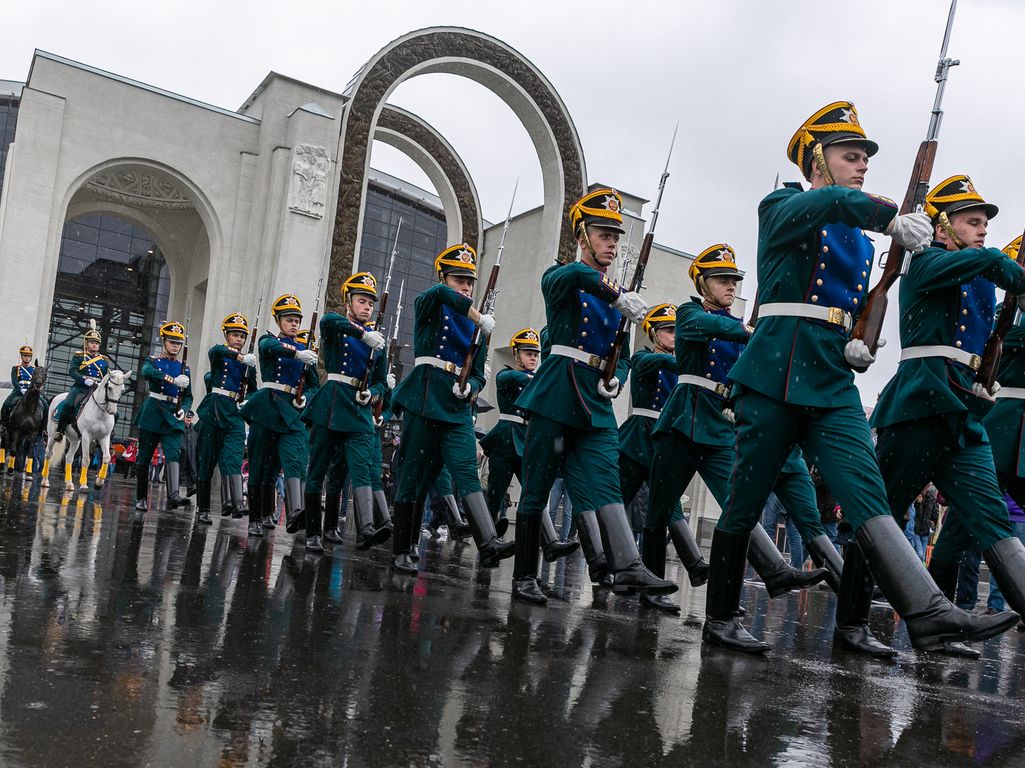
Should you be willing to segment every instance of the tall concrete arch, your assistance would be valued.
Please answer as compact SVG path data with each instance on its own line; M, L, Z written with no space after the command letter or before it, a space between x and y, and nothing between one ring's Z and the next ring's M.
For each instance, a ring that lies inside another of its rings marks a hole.
M370 160L370 146L389 95L399 84L418 75L433 73L457 74L484 85L506 102L522 122L537 151L542 170L544 201L541 241L543 248L565 260L573 258L577 246L566 221L569 208L586 188L586 172L582 148L571 117L554 87L529 60L500 40L473 30L451 27L435 27L411 32L393 41L367 62L346 90L347 102L340 133L340 177L327 296L331 306L343 276L349 273L361 239L363 202L366 192Z

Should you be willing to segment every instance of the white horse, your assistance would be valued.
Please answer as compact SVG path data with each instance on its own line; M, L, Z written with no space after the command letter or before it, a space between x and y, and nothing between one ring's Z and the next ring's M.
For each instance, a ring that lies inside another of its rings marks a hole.
M110 458L110 439L114 424L114 416L131 376L130 372L111 370L95 386L82 404L76 420L69 426L62 441L55 443L53 426L56 421L55 414L57 406L67 398L67 393L59 395L51 403L48 416L48 436L41 484L44 488L49 486L49 469L51 463L56 464L65 459L64 469L65 491L72 492L76 489L72 481L73 462L76 450L81 446L81 466L78 492L86 492L88 488L88 470L92 445L97 442L102 452L102 460L95 482L95 489L101 488L107 475Z

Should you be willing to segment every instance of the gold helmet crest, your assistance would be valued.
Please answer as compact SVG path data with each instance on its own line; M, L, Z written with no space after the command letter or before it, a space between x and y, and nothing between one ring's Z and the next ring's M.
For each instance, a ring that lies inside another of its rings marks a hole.
M377 290L377 279L369 272L359 272L352 275L344 281L341 288L342 298L343 302L347 301L351 295L358 294L363 294L371 297L375 300L379 298Z
M250 330L247 318L241 312L236 312L228 315L222 320L221 327L223 334L232 331L240 331L248 335Z
M180 341L184 342L185 338L185 329L184 325L176 321L167 321L160 327L159 334L161 338Z
M822 153L825 147L838 143L856 143L863 147L870 157L877 153L879 144L868 139L864 129L861 125L855 106L850 101L837 101L826 106L816 112L804 122L791 139L787 148L788 158L799 168L806 179L810 179L812 160L818 162L823 175L832 183Z
M276 298L272 306L272 313L275 319L290 315L297 315L302 318L302 309L300 300L295 295L289 294L284 294Z
M510 346L514 353L520 350L532 350L540 352L540 336L536 330L528 327L516 332L510 339Z
M610 188L602 188L586 194L571 206L569 213L571 226L575 236L579 237L582 233L580 227L595 226L614 230L621 233L625 233L622 214L623 203L621 195L615 190Z
M666 326L670 326L675 327L676 317L676 308L673 304L667 303L662 303L651 308L645 317L642 324L642 328L649 338L654 341L655 331Z
M744 275L736 266L736 255L734 249L726 243L718 243L705 249L696 257L689 270L689 275L698 288L700 279L711 276L732 276L742 280Z
M451 246L439 253L434 262L435 269L440 279L448 275L464 275L477 278L476 270L478 257L475 248L465 243Z

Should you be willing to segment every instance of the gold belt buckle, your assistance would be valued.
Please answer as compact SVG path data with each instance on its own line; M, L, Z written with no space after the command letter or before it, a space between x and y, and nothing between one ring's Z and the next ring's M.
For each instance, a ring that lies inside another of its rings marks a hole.
M450 373L456 373L456 365L453 363L448 361L444 361L443 371Z
M715 393L723 397L726 397L728 393L726 386L720 383L715 383Z
M845 326L846 324L846 314L840 307L829 307L828 310L827 322L838 325Z
M595 368L601 368L602 364L602 358L595 354L591 354L586 362L590 367Z
M968 364L971 369L976 372L980 369L982 360L980 356L976 354L972 354Z

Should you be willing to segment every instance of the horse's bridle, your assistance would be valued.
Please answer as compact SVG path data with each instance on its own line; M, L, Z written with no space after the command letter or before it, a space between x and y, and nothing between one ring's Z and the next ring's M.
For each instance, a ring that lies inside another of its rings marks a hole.
M96 397L100 388L98 387L94 389L91 397L100 409L109 415L115 415L117 410L117 406L124 395L124 389L118 399L113 399L109 397L109 388L111 383L109 376L106 383L103 387L103 405ZM113 404L113 411L108 406Z

